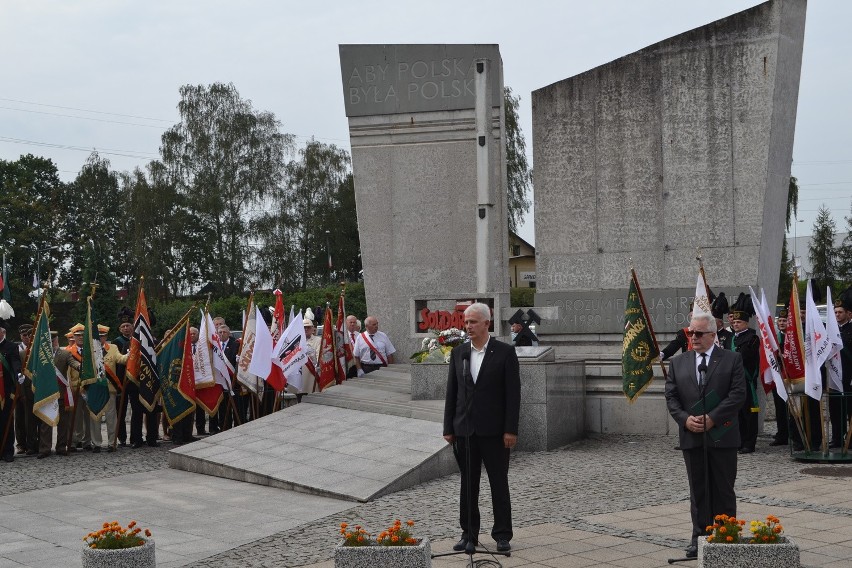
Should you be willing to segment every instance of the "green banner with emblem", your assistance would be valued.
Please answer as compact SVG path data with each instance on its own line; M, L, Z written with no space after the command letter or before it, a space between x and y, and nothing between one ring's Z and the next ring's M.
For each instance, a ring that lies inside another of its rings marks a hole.
M635 272L631 270L631 280L625 308L625 322L623 338L622 360L623 392L631 403L649 386L653 379L653 362L659 355L659 350L641 293Z

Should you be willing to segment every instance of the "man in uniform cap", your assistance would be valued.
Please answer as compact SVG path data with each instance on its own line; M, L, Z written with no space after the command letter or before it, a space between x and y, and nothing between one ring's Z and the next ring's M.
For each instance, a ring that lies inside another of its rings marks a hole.
M777 430L772 442L768 445L773 446L787 445L788 443L790 430L789 425L789 419L787 409L787 403L780 397L775 388L772 391ZM787 326L788 309L786 306L778 310L778 314L775 319L777 334L777 341L779 348L779 352L783 357L784 347L784 338Z
M60 410L59 421L57 429L57 438L55 446L56 455L68 456L69 451L77 451L73 444L68 447L69 437L69 432L72 426L72 420L73 407L65 405L65 396L60 396L59 402ZM54 341L53 345L54 351L54 365L59 373L70 383L70 370L79 373L80 368L80 364L72 355L68 349L59 347L58 338L53 337ZM60 392L64 392L65 386L60 384ZM66 334L66 338L69 334L73 339L73 333Z
M0 367L2 367L2 377L5 394L5 401L0 412L0 438L4 435L8 423L9 428L6 434L5 444L0 447L0 451L3 461L10 462L14 461L14 447L15 443L14 424L8 419L14 408L14 396L18 385L17 376L22 370L18 347L7 338L7 328L8 324L6 320L0 319Z
M73 432L73 449L79 449L92 450L91 427L88 406L83 396L79 370L72 367L68 370L70 384L75 397ZM74 344L66 348L79 365L82 365L82 354L84 339L84 332L85 326L81 323L77 323L70 329L74 337Z
M108 326L98 325L98 329L103 356L104 371L107 375L107 383L110 396L109 397L104 412L107 435L107 452L115 452L116 436L116 394L120 391L115 384L118 380L116 372L117 365L125 365L129 354L120 354L118 348L107 341L107 335L110 329ZM91 421L90 427L94 453L100 452L102 447L102 429L100 417L96 419L90 415Z
M832 435L829 447L840 448L843 442L844 426L848 428L849 418L852 413L852 395L848 394L852 391L852 286L843 292L834 303L834 315L838 325L843 345L840 355L841 363L842 382L844 397L836 396L829 396L830 406L829 410L831 421Z
M751 298L748 294L740 293L738 299L731 307L729 317L734 335L728 339L724 347L741 354L746 382L746 399L739 413L739 424L741 443L739 453L744 454L755 452L758 429L758 419L759 405L757 395L759 368L759 355L760 341L754 329L749 328L750 317L755 313Z
M38 422L40 422L33 413L34 395L31 379L27 377L21 372L16 379L21 386L20 390L21 396L15 400L15 431L17 443L17 450L19 454L34 455L38 453ZM25 363L31 346L33 328L32 324L22 324L18 329L22 341L17 345L22 368Z
M723 321L724 315L729 313L730 309L729 304L724 292L720 292L718 296L712 301L711 310L712 314L716 320L717 327L716 340L717 345L724 346L729 342L733 332L725 327Z

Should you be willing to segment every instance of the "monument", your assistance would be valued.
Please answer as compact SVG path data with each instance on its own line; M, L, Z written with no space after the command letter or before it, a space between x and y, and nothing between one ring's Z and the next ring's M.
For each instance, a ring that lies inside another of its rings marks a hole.
M472 299L489 303L496 312L509 305L508 292L505 147L502 62L497 45L340 45L340 61L345 108L349 123L357 211L368 314L375 316L398 350L397 361L406 362L411 353L418 350L431 325L458 321L457 313ZM499 320L494 331L501 335Z
M545 321L538 331L560 334L621 334L630 260L637 270L656 332L672 332L684 326L697 275L696 249L701 248L710 287L733 297L749 285L765 288L770 305L775 301L784 232L804 34L806 0L774 0L658 43L594 69L532 92L536 203L537 305L558 307L558 319Z

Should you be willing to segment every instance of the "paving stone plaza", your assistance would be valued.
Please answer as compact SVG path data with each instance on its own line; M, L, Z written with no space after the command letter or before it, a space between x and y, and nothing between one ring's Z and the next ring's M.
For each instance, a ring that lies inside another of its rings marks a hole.
M451 475L362 504L172 470L167 465L168 443L158 448L131 450L122 448L114 454L78 453L67 458L20 458L0 469L0 567L79 566L79 539L103 520L136 521L153 529L159 566L226 567L330 567L339 522L359 523L377 533L396 518L416 520L416 532L433 540L435 552L447 552L457 539L457 475ZM663 567L686 546L689 533L688 489L680 452L674 450L675 438L666 436L597 435L555 451L514 454L510 471L515 531L512 557L499 559L504 566L579 567L588 566ZM783 447L768 448L769 432L760 438L757 453L740 457L737 485L740 517L753 520L772 514L780 517L787 533L801 546L803 566L852 567L852 479L847 465L823 466L794 462ZM465 565L466 556L435 559L433 567ZM491 525L487 488L482 489L483 527ZM484 533L480 541L487 546L494 544ZM818 466L823 476L805 473Z

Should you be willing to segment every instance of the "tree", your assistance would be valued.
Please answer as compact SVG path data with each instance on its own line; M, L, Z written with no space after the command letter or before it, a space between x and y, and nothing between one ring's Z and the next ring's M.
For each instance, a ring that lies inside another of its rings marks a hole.
M299 254L296 262L301 276L297 285L303 290L310 285L328 283L332 278L328 265L328 247L331 243L332 230L336 241L342 243L342 235L337 241L340 228L335 225L335 217L355 216L355 210L339 211L338 199L341 187L345 185L351 175L349 171L350 158L347 152L333 145L323 144L312 139L299 152L300 159L291 161L287 166L287 190L278 196L278 207L289 224L293 233L287 242L295 244Z
M74 180L60 198L65 213L61 236L65 244L65 262L61 268L60 282L66 287L79 289L83 283L91 283L82 274L84 266L94 266L87 258L87 254L94 249L111 272L124 275L128 273L127 258L124 252L128 240L124 232L125 219L123 210L124 198L119 182L118 174L110 169L110 162L93 151ZM106 294L105 288L99 288L98 294Z
M826 286L833 286L836 274L834 240L835 232L835 224L828 209L823 205L819 209L813 228L811 240L809 247L809 259L812 265L811 276L814 281L815 298L821 297Z
M65 226L65 212L59 203L67 187L59 178L56 166L51 160L27 154L14 161L0 160L0 244L0 249L5 254L10 278L6 285L11 289L12 303L19 321L25 321L36 309L36 301L30 297L32 277L38 270L39 279L50 284L63 256L58 246L62 243L59 233Z
M210 242L195 242L203 255L207 246L214 252L200 268L202 279L226 284L231 290L242 289L248 281L245 235L252 219L256 217L264 199L274 194L283 183L285 158L293 148L293 136L280 132L280 123L272 113L255 110L250 101L242 99L233 84L215 83L209 86L187 85L180 88L181 100L177 106L182 120L163 134L161 150L162 162L168 174L168 180L196 214L200 223L210 228L216 237Z
M795 259L790 257L787 247L787 240L785 235L782 245L782 258L780 268L778 297L780 301L787 302L790 296L792 284L792 274L796 264ZM797 212L799 188L796 176L791 176L789 180L786 213L786 231L789 231L791 223Z
M843 285L841 289L844 289L852 283L852 207L850 207L850 215L845 217L847 234L837 252L837 278L842 281Z
M507 86L504 91L507 173L508 188L507 201L508 225L510 231L516 232L522 220L524 214L530 210L531 203L528 194L532 186L532 174L528 164L525 139L519 123L518 109L521 96L513 96L511 88Z

